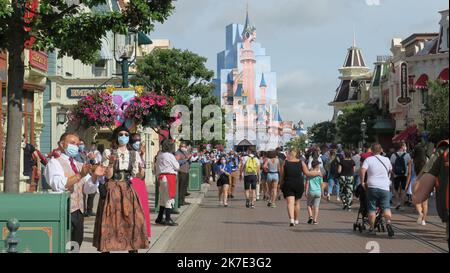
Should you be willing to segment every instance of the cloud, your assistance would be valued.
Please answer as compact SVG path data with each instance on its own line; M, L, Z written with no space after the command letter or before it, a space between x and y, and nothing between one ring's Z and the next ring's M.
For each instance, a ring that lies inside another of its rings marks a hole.
M328 104L334 97L334 91L338 83L338 79L310 70L297 70L284 74L280 75L278 89L278 95L281 114L284 120L291 120L295 122L302 120L309 126L319 121L332 119L333 109Z

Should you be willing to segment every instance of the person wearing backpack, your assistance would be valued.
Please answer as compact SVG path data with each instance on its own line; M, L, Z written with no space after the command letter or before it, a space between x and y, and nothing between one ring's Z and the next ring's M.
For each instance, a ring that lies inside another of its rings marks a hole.
M396 153L392 154L390 160L393 167L394 181L394 191L395 197L398 202L396 208L397 210L401 209L403 204L406 197L406 188L408 172L412 167L412 161L411 157L409 153L407 153L407 147L405 142L400 143Z
M418 176L414 184L413 195L413 204L421 204L427 200L435 188L436 190L436 208L439 216L446 225L446 238L449 245L449 154L448 156L449 148L449 140L447 139L438 144L435 152L431 156L429 160L425 165Z
M250 148L248 151L248 156L244 157L242 163L240 173L240 178L244 177L244 185L246 201L246 207L254 209L255 207L256 195L256 191L257 177L260 172L260 166L259 161L256 157L253 151Z

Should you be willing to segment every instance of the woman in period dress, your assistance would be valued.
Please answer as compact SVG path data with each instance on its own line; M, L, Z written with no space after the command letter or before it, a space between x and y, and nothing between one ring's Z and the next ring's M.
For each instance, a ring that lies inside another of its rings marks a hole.
M99 187L100 193L100 197L94 231L93 246L97 248L99 252L122 251L136 252L140 249L145 249L149 247L144 212L137 195L131 184L132 177L143 177L139 167L140 159L138 151L129 150L128 145L130 138L130 133L126 128L120 127L113 131L112 150L105 150L103 157L103 165L107 167L106 174L106 183Z

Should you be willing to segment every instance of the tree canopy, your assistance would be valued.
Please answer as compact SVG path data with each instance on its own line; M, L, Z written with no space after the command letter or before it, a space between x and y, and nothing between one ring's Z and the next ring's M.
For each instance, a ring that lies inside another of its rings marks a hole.
M29 33L25 31L25 41L31 37L35 37L34 49L51 51L57 48L62 56L66 54L80 60L85 63L91 63L95 61L96 52L101 49L101 39L109 31L122 34L127 34L130 28L147 33L153 31L156 22L162 23L171 15L173 8L172 1L164 0L131 0L122 11L97 11L93 8L97 6L107 4L109 0L80 0L76 1L58 0L40 0L38 9L33 13L30 9L32 0L16 0L11 2L7 0L0 0L0 48L8 48L11 37L21 30L14 27L18 23L13 21L20 18L19 24L30 29ZM21 14L30 13L35 15L27 20L22 17L14 17L13 10Z
M332 143L335 141L335 138L337 131L335 124L331 122L327 121L319 123L313 125L309 130L309 134L311 139L313 143L321 144Z
M429 100L429 116L427 116L427 126L430 133L430 139L436 143L444 139L448 139L449 135L449 88L448 84L443 84L439 82L429 82L430 90L431 92Z
M206 67L206 63L207 59L187 50L173 49L156 49L137 62L137 69L136 76L130 80L134 85L143 85L149 90L155 91L159 93L163 93L175 99L175 104L186 105L191 111L191 121L193 119L191 102L194 97L201 97L201 102L202 108L208 105L220 105L217 97L212 94L215 87L212 81L214 72ZM195 144L207 144L207 141L203 140L195 141ZM224 144L224 141L211 141L211 144ZM207 118L202 118L202 125L209 119ZM222 132L222 136L225 133L223 121ZM194 141L187 140L187 142L192 143Z
M367 125L367 128L365 133L366 137L366 142L371 142L375 141L375 133L372 127L375 125L377 113L377 109L372 105L365 105L360 103L360 104L351 105L343 109L343 114L338 117L337 124L337 128L340 139L343 144L353 145L357 146L360 141L362 141L362 136L361 123L364 118Z

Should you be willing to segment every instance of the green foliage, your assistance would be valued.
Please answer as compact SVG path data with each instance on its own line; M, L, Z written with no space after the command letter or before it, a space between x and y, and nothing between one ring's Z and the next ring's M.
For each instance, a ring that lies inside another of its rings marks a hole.
M308 136L306 135L301 135L288 141L285 145L288 149L295 149L303 151L307 148L308 144L307 146L306 140L308 139Z
M120 11L86 12L86 7L90 8L107 3L107 0L79 0L83 6L73 4L69 5L63 0L41 0L38 10L29 25L22 19L22 25L31 27L31 32L26 35L26 40L31 36L36 38L34 49L49 51L60 49L60 55L68 55L87 63L95 62L95 53L101 49L101 39L109 31L124 34L131 28L147 33L152 31L156 22L164 22L173 11L172 0L132 0L124 10ZM11 14L12 7L18 4L12 4L7 0L0 0L0 48L8 48L11 35L15 35L13 30L8 31L8 27L15 18ZM24 11L25 0L17 1Z
M134 85L143 85L149 90L164 94L175 99L175 104L184 105L188 106L191 110L191 122L193 119L193 114L191 101L193 97L201 97L202 108L208 105L220 105L217 97L213 95L214 85L211 81L214 75L213 71L209 70L206 66L207 59L187 50L173 49L156 49L137 62L137 72L135 77L130 80ZM208 144L207 140L195 141L195 145L202 144ZM209 142L212 144L224 144L223 140ZM225 122L223 118L222 134L224 139L225 127ZM210 118L202 118L202 126L206 121Z
M449 135L449 88L448 84L443 84L439 82L427 82L430 88L429 109L431 110L429 115L427 118L427 128L430 132L430 139L434 142L438 142L444 139L448 139Z
M311 137L311 141L314 143L318 144L333 143L336 135L337 131L335 124L331 122L327 121L316 124L314 124L309 130L309 134Z
M353 145L357 146L362 139L361 123L363 119L365 120L367 125L366 136L366 142L373 142L375 139L375 134L373 128L376 122L377 110L373 105L356 104L347 107L343 109L343 114L339 116L337 122L337 126L338 134L343 144Z

